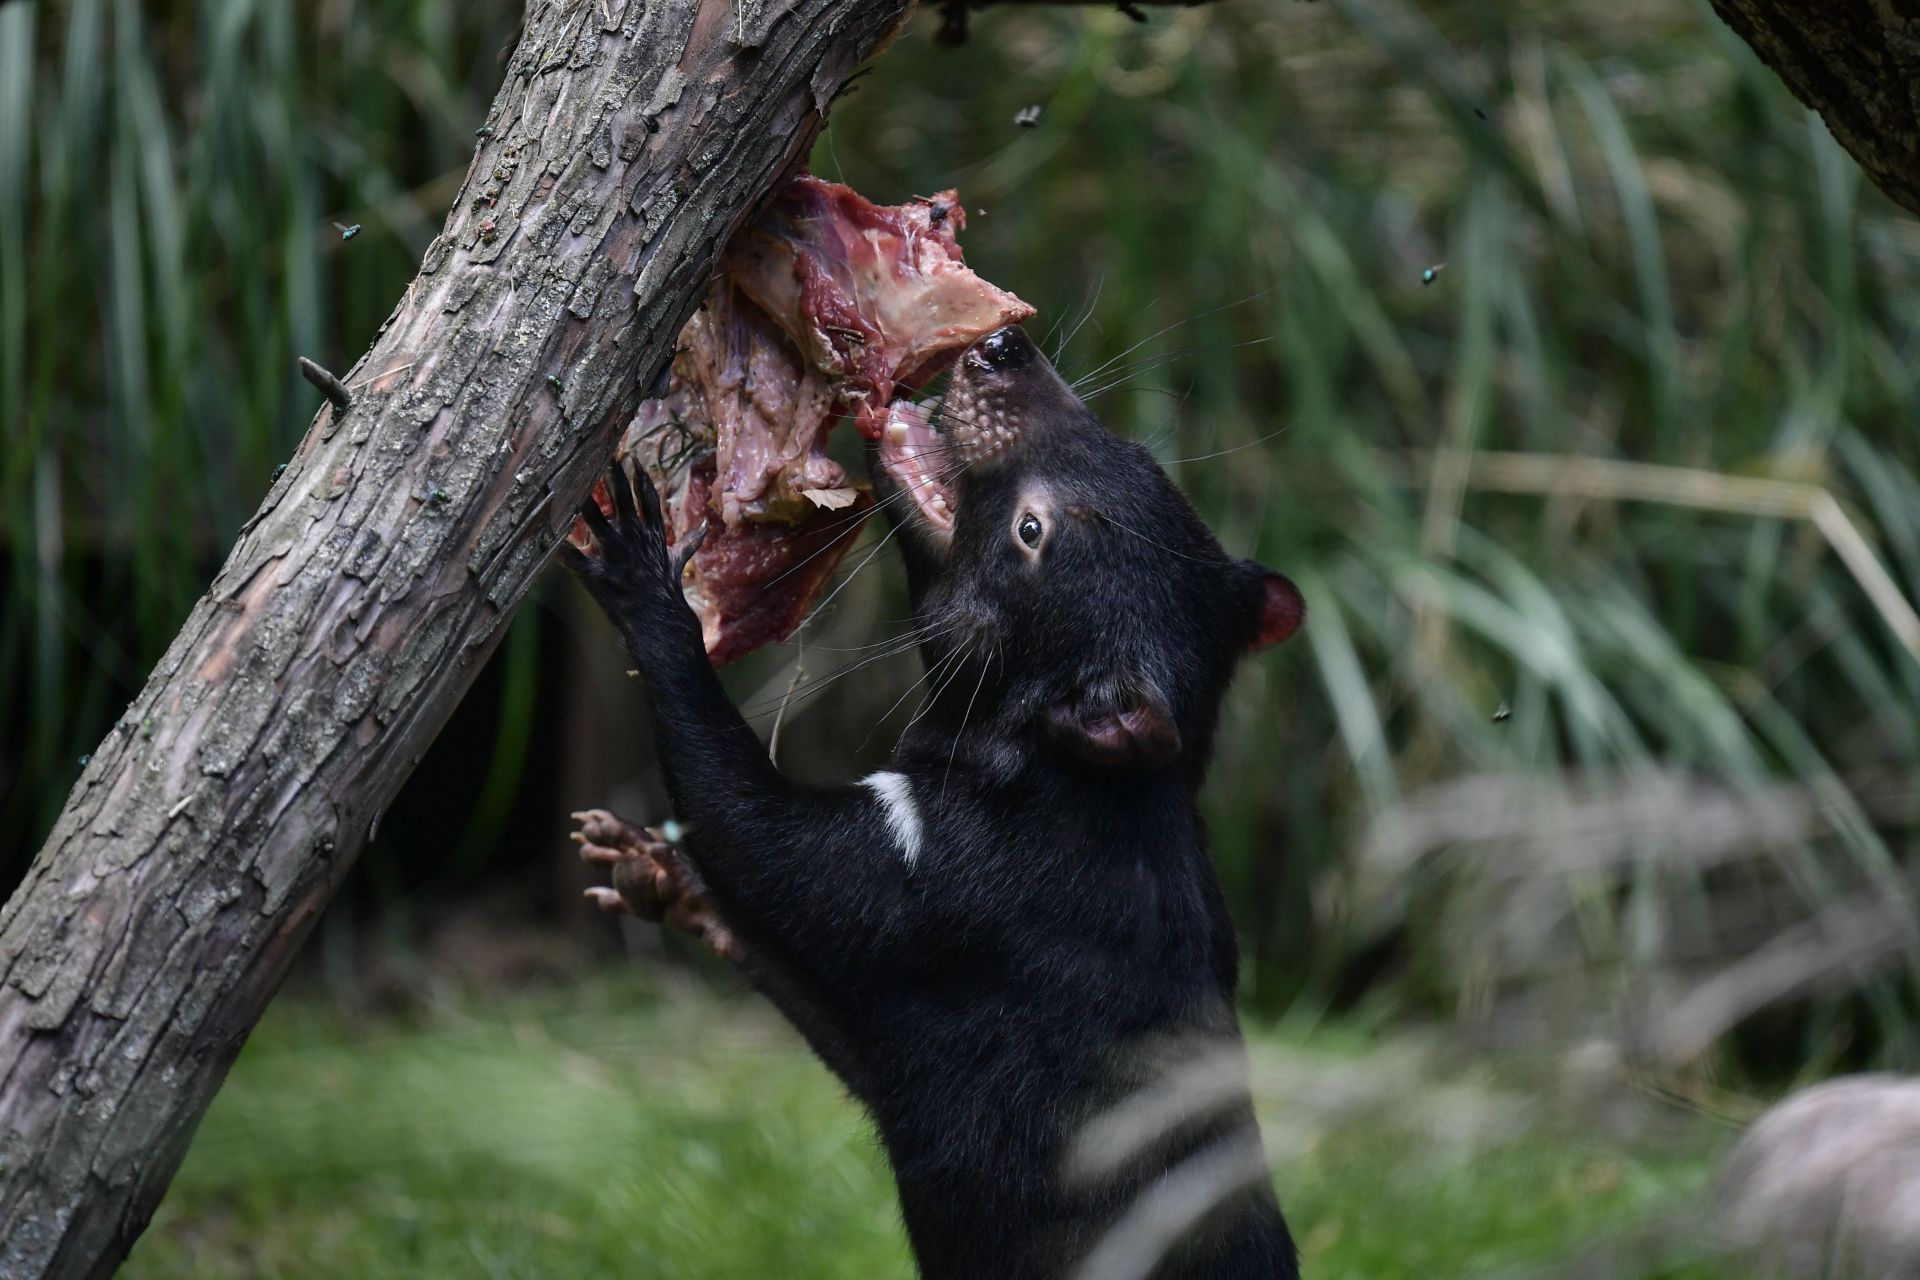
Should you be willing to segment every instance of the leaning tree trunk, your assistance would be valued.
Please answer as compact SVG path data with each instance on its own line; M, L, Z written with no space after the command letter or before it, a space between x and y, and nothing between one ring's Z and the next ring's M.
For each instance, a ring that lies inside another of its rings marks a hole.
M1755 50L1805 104L1821 114L1831 132L1880 188L1910 211L1920 215L1920 0L1711 0L1720 17Z
M457 203L374 345L342 380L311 372L331 397L146 686L94 754L25 882L0 914L0 1277L110 1274L150 1217L202 1113L310 928L398 789L483 664L565 529L645 386L660 373L732 227L805 151L845 78L897 28L909 0L535 0Z

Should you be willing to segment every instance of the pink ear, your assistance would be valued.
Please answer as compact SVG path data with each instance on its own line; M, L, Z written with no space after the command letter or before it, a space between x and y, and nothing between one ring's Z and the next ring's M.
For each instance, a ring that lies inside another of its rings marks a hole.
M1292 636L1304 622L1306 609L1305 602L1298 589L1289 579L1276 572L1262 569L1263 593L1255 634L1248 647L1251 652L1276 644Z

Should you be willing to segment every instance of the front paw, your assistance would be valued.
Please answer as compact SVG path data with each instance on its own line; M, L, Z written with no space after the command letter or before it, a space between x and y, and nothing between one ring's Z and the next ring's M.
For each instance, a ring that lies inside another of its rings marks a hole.
M593 809L572 814L580 829L572 834L584 860L609 868L612 887L588 889L587 897L608 912L627 913L658 923L702 942L716 956L738 964L746 954L736 935L721 917L693 869L661 833L633 826L604 809Z
M682 595L681 580L687 561L699 545L706 528L684 541L677 555L669 548L670 537L659 494L643 469L637 477L639 502L623 468L616 462L603 483L610 494L610 513L592 496L582 508L574 536L561 546L561 557L620 630L637 655L655 653L660 645L700 644L700 625Z

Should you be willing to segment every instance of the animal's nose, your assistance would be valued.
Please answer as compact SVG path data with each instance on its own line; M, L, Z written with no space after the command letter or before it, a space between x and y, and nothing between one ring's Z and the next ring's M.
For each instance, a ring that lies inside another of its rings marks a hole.
M1019 325L1009 325L994 331L981 338L966 352L965 359L968 365L981 373L996 374L1008 374L1029 366L1038 355L1038 351Z

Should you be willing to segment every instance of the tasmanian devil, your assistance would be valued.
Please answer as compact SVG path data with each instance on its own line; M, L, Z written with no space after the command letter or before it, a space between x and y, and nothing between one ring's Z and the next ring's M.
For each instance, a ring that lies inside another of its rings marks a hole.
M1197 802L1226 688L1240 656L1289 636L1304 618L1299 592L1281 575L1227 553L1145 448L1109 434L1019 328L1007 327L968 348L932 409L898 403L873 454L876 486L903 548L918 635L935 692L898 745L891 767L850 786L816 789L784 778L721 688L682 596L654 490L642 475L637 508L624 472L614 474L615 512L584 508L598 554L562 553L621 633L643 675L681 836L676 849L601 812L581 815L588 851L611 863L626 904L706 936L783 1010L871 1115L893 1166L911 1245L925 1277L1064 1277L1114 1259L1129 1276L1296 1277L1295 1251L1270 1187L1248 1096L1236 1010L1237 948ZM1167 1101L1157 1073L1172 1045L1230 1065L1197 1099Z

